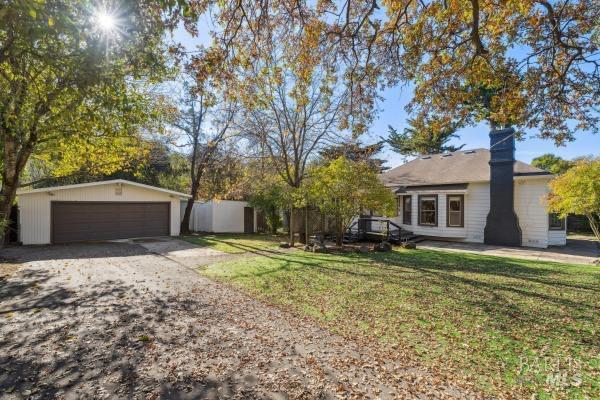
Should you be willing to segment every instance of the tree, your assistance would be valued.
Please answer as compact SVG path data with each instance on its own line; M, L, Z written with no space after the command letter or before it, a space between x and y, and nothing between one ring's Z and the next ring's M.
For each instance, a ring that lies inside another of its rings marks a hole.
M200 181L199 192L203 198L208 199L241 200L246 200L251 186L257 182L246 182L245 179L246 166L247 162L244 158L236 153L236 143L228 143L216 151L213 160L207 167Z
M278 229L282 226L281 215L281 211L285 208L287 200L286 197L286 185L276 176L272 176L271 179L262 182L249 199L249 204L254 207L263 212L265 216L267 226L272 234L276 234Z
M188 139L184 146L190 147L190 180L191 186L190 193L192 197L187 202L182 221L180 231L185 234L190 232L189 223L194 202L198 199L201 180L206 171L214 161L219 148L230 136L232 123L237 111L237 107L234 103L227 101L221 101L217 98L218 94L214 92L211 78L207 77L203 80L199 80L194 83L185 83L184 88L184 95L181 101L181 110L173 125ZM209 113L214 107L218 109L215 113ZM208 125L212 121L212 128Z
M556 175L559 175L566 172L570 168L573 166L573 162L562 158L550 153L548 153L541 156L537 157L532 160L531 165Z
M346 90L339 82L340 71L334 59L319 44L320 23L311 7L300 3L291 8L282 2L266 3L262 5L241 2L237 4L228 3L232 8L225 7L222 16L232 18L245 12L234 32L225 28L220 42L233 78L229 86L230 94L239 100L243 110L237 124L241 132L250 142L258 158L267 156L274 162L274 168L291 191L300 187L305 176L306 168L318 155L319 150L337 140L345 130L341 119L346 103ZM294 218L290 218L290 233L292 246L294 241Z
M446 124L455 124L460 127L487 120L493 128L513 125L562 144L573 139L576 132L586 130L596 133L600 125L597 111L600 99L600 62L599 43L594 38L600 6L595 0L520 1L448 0L419 1L409 0L356 1L328 2L331 12L327 31L339 54L358 71L371 71L371 81L383 80L389 85L412 83L414 95L407 108L417 120L427 121L434 117ZM384 10L378 12L380 2Z
M337 145L329 146L320 151L321 157L327 162L332 161L340 157L345 157L351 161L367 163L374 171L381 173L389 168L384 166L386 161L376 157L383 149L384 143L383 141L368 145L364 145L359 141L352 141Z
M410 126L401 133L389 125L390 136L385 140L395 152L405 156L414 156L426 154L433 154L458 151L465 145L456 146L447 144L451 139L457 138L455 126L440 126L436 121L425 123L418 120L411 119L408 121Z
M548 200L548 207L550 212L558 213L561 217L566 218L568 214L576 214L585 215L588 219L591 227L598 241L600 241L600 158L594 159L582 159L576 162L574 166L564 173L553 180L550 184L551 191Z
M124 179L155 186L163 187L178 191L187 191L189 186L185 184L185 178L189 177L187 159L180 154L173 151L163 139L158 137L145 139L146 138L133 137L113 138L108 142L101 145L89 146L77 143L65 143L50 153L34 154L29 161L26 170L23 174L24 182L20 186L44 187L82 183L112 179ZM83 152L87 154L87 162L78 161L78 152Z
M2 187L0 191L0 223L8 217L24 170L31 156L56 152L60 147L79 150L71 152L73 164L89 162L96 153L87 153L80 150L95 147L129 145L127 137L134 133L153 116L147 112L146 94L141 84L162 77L166 72L166 50L162 44L165 25L160 8L135 1L125 1L120 9L114 11L114 28L101 29L96 18L101 9L95 9L86 2L67 2L58 0L9 2L0 7L0 138Z
M305 189L311 202L317 206L323 213L334 217L336 225L336 245L341 247L344 233L353 219L364 210L370 210L383 215L392 215L395 205L394 194L378 180L376 172L366 163L351 161L344 157L340 157L327 164L313 168L310 172L310 178Z

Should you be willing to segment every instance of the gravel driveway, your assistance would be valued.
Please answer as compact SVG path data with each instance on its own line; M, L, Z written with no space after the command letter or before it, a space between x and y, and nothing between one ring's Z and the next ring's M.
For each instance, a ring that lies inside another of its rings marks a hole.
M252 299L229 288L201 277L185 264L130 243L103 243L56 246L14 248L1 251L1 258L21 265L11 276L0 280L0 398L182 398L386 398L479 397L463 384L459 385L414 364L401 350L372 348L370 344L346 340L318 327L311 321L296 318L279 309ZM197 254L199 264L203 263L202 254Z

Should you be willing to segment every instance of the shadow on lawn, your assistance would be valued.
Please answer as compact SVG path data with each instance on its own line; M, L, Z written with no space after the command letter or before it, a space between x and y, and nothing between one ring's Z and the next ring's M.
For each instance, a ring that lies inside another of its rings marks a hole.
M318 253L294 253L277 249L268 249L232 242L222 241L233 247L248 253L262 256L288 264L296 264L308 267L317 267L351 275L387 279L392 275L417 271L430 274L441 273L454 280L454 273L463 273L478 274L483 277L494 276L511 279L515 282L524 281L552 286L600 292L600 285L596 284L570 283L564 279L568 274L558 269L571 267L548 262L540 261L517 260L500 257L420 250L400 252L357 254L352 253L331 255ZM327 267L323 265L342 261L331 257L340 257L343 261L368 265L374 263L378 264L378 272L362 272L346 268ZM542 279L546 276L558 276L558 279ZM481 281L464 279L464 283ZM596 279L600 284L600 273ZM387 271L382 276L379 271ZM536 264L531 266L526 264Z
M348 293L360 286L366 289L360 296L365 301L385 301L404 291L411 291L416 297L398 300L420 303L423 309L449 307L448 311L458 317L469 314L481 316L487 314L489 323L502 331L515 331L532 328L542 323L542 319L554 323L544 325L547 333L556 337L567 336L575 342L600 344L600 336L592 332L580 331L573 326L580 324L589 328L593 325L594 315L600 314L600 304L594 300L598 298L600 274L567 272L561 268L580 268L547 262L523 261L498 257L450 253L422 250L381 253L334 255L295 252L266 251L245 246L246 251L274 260L277 264L250 273L236 272L234 278L275 276L282 271L288 270L298 274L314 272L331 276L340 275L350 277L341 285L348 285ZM328 288L320 288L325 291L333 290ZM385 284L388 289L380 289ZM572 321L566 325L565 319Z

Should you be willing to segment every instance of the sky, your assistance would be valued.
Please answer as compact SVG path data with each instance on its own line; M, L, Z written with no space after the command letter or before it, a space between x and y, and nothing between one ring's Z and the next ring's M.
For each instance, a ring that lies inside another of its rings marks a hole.
M581 156L600 156L600 136L584 131L580 131L575 136L576 140L558 148L552 140L536 138L534 132L527 135L524 139L516 142L516 159L528 163L534 158L547 153L552 153L566 159L571 159ZM403 108L410 100L411 95L409 90L397 87L385 90L382 94L383 100L379 105L379 112L377 118L367 133L360 138L363 143L368 144L376 142L388 136L388 126L392 126L400 132L408 125L407 121L410 116ZM456 145L465 144L464 149L489 148L489 127L483 123L476 126L463 128L456 132L459 137L449 142ZM191 36L181 27L173 33L173 39L182 44L187 50L192 51L200 45L208 46L210 42L209 32L212 28L209 18L205 16L199 20L199 34L196 38ZM410 160L386 148L380 158L387 160L387 166L393 168Z

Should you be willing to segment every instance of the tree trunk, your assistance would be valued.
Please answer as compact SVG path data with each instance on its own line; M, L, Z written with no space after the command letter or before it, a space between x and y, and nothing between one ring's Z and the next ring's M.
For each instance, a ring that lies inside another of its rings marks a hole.
M337 217L336 220L336 226L337 230L336 239L336 246L338 247L342 247L343 245L343 228L342 223L339 217Z
M0 192L0 230L1 234L0 241L0 247L4 245L9 226L11 210L16 197L16 193L18 185L18 183L4 181L2 185L2 188Z
M294 247L295 242L294 241L294 208L292 204L290 207L290 218L289 222L290 244L291 247Z
M599 223L600 218L593 214L586 214L590 224L590 226L597 240L600 242L600 227L598 221Z
M308 215L308 206L305 206L305 245L309 245L309 238Z
M0 190L0 246L3 245L9 224L10 215L12 206L16 198L16 193L19 186L19 180L22 172L33 149L33 142L29 142L22 147L20 151L16 150L18 146L13 136L4 134L2 137L4 150L3 154L2 177L2 187Z
M182 221L180 227L180 234L191 234L190 227L190 222L191 214L195 200L196 199L199 185L193 181L191 191L191 198L187 202Z

